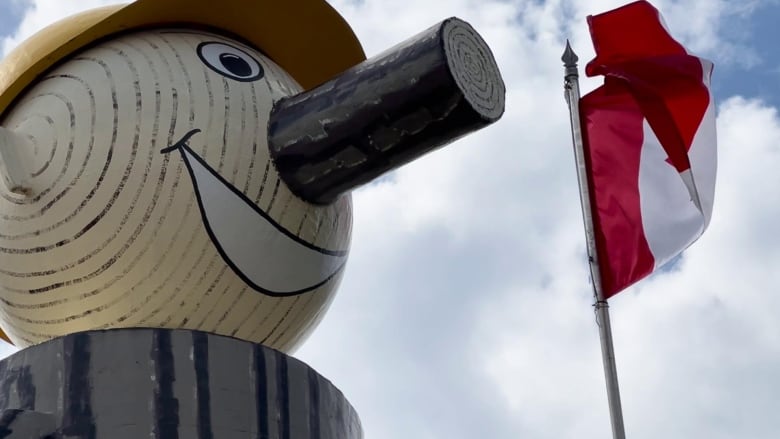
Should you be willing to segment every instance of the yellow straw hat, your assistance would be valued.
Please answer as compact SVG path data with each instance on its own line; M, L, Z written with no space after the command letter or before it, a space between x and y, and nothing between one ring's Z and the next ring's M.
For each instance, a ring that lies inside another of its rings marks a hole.
M37 78L62 59L95 42L114 34L131 30L156 27L188 27L211 28L244 40L262 51L294 77L306 89L313 88L365 59L363 49L346 21L323 0L164 0L138 0L130 4L109 6L91 10L69 17L42 30L21 44L0 63L0 115Z

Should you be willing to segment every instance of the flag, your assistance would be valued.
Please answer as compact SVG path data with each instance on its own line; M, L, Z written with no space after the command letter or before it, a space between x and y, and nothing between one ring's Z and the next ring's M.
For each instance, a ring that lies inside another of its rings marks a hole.
M587 17L597 57L586 65L587 76L604 75L604 84L581 99L580 108L599 266L604 296L608 298L641 279L678 255L698 238L709 224L712 211L716 169L715 109L710 89L712 63L692 55L670 35L658 11L647 1L638 1L602 14Z

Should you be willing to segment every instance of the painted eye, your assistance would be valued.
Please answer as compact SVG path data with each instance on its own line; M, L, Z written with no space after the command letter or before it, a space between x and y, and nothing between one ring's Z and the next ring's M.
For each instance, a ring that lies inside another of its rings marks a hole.
M253 56L238 48L227 44L216 42L205 42L198 45L197 52L200 58L209 68L222 75L235 80L245 82L258 80L264 76L264 71L261 65Z

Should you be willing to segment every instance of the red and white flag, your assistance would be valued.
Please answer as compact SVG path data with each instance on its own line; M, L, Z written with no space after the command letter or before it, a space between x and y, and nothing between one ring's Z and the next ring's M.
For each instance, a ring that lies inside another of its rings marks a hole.
M587 76L604 75L605 84L583 97L580 105L600 271L604 296L610 297L646 276L679 254L698 238L708 225L712 211L716 169L716 140L714 103L710 91L711 62L691 55L670 35L658 11L647 1L638 1L606 13L587 17L597 56L586 67Z

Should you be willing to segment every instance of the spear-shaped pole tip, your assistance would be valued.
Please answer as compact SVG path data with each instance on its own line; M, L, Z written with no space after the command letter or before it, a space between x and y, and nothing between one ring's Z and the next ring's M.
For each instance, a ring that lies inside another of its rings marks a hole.
M568 39L566 41L566 46L563 54L561 58L564 64L566 71L566 77L573 76L578 76L577 63L579 58L573 50Z
M565 50L561 58L564 63L564 67L576 67L579 58L573 50L568 39L567 38Z

